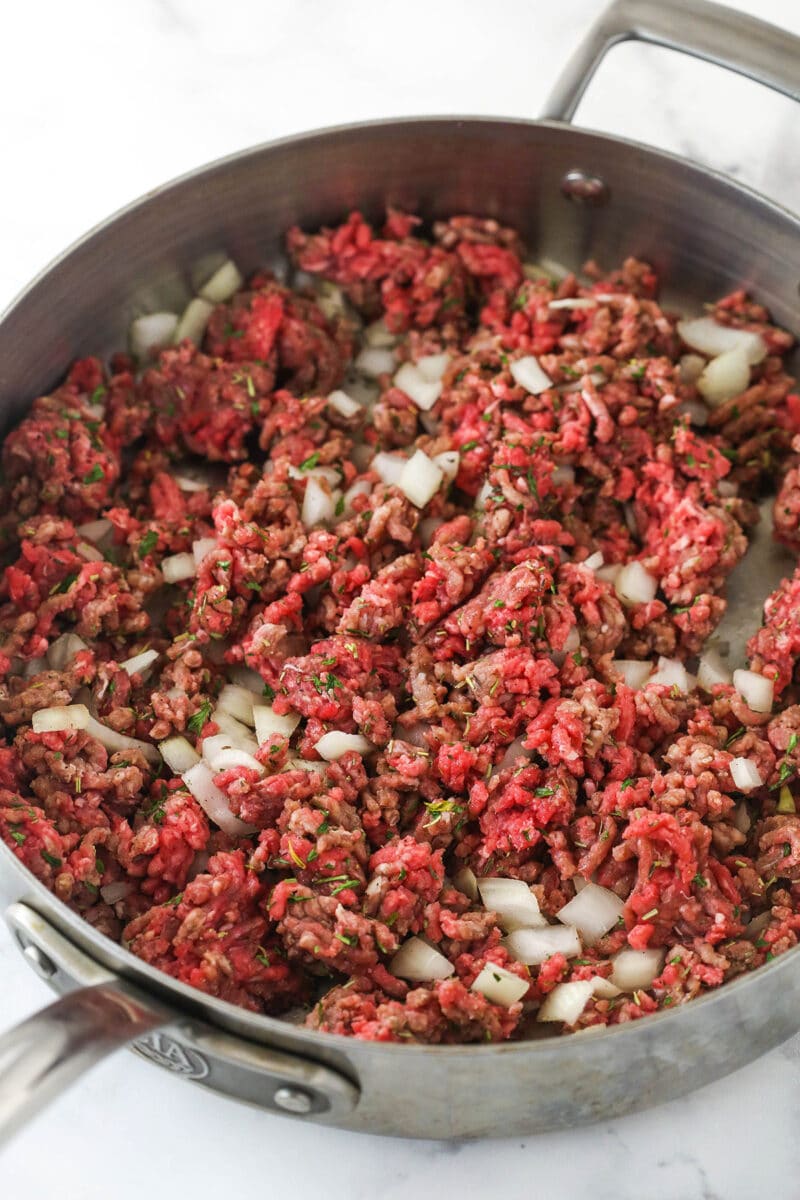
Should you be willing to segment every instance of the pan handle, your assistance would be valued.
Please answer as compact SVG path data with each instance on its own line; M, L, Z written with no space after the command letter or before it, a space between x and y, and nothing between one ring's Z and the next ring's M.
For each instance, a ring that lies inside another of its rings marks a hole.
M773 25L709 0L614 0L593 25L564 68L545 104L542 118L570 122L586 89L600 63L611 48L627 40L642 41L683 52L736 72L783 93L790 98L800 101L800 38Z
M107 1055L164 1023L166 1018L125 993L118 984L100 984L71 992L0 1036L0 1146L22 1125L70 1086L76 1079Z

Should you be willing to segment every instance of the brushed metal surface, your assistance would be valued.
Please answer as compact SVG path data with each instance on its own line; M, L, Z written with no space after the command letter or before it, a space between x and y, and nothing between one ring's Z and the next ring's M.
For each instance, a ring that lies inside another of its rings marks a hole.
M248 151L196 172L141 200L92 232L37 279L0 321L0 415L5 428L20 418L32 398L54 384L75 355L119 348L133 315L160 307L178 307L189 297L189 270L201 256L224 248L245 269L282 262L282 234L294 222L310 228L340 218L354 206L377 218L388 203L414 208L428 218L466 211L495 216L521 229L532 254L545 253L575 268L590 255L608 267L631 253L651 260L663 278L668 296L688 312L735 286L744 286L771 309L776 320L799 334L797 292L800 275L800 218L718 175L640 145L557 124L472 118L435 118L374 123L306 135ZM614 1116L683 1094L739 1067L795 1033L800 1022L795 998L800 981L800 950L792 951L758 971L682 1008L609 1030L527 1043L445 1047L371 1044L317 1033L246 1012L174 982L97 933L59 902L0 844L0 896L25 903L101 967L179 1012L186 1029L196 1023L198 1053L203 1038L224 1038L246 1055L255 1049L313 1060L359 1085L361 1097L353 1107L321 1116L347 1128L426 1138L526 1133ZM608 185L610 200L602 208L570 203L560 184L570 170L598 176ZM213 1085L230 1094L244 1094L233 1069L219 1071ZM259 1104L258 1059L252 1060L248 1099ZM727 23L740 19L728 9Z

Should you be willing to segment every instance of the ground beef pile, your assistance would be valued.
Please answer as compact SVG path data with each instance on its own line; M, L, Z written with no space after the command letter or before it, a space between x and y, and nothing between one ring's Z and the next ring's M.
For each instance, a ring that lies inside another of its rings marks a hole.
M415 217L392 211L378 232L357 212L334 230L288 232L294 287L262 272L213 310L199 346L187 339L139 364L126 355L81 360L6 438L2 453L0 652L0 832L8 847L54 894L98 929L171 976L250 1010L279 1015L303 1007L311 1027L379 1041L480 1042L628 1021L693 998L795 946L800 928L800 818L793 799L800 760L800 569L770 596L749 647L749 670L772 683L774 709L752 708L731 682L696 685L697 658L725 612L725 581L745 553L762 491L776 489L775 534L800 549L800 399L782 363L793 340L741 291L722 299L707 314L723 328L759 334L764 350L739 394L707 407L698 392L698 368L645 262L554 278L526 261L517 235L493 221L459 216L424 231ZM477 900L474 882L488 876L524 881L549 924L588 880L617 897L620 917L602 936L528 966L511 954L502 919ZM559 983L610 979L620 950L660 951L649 987L595 989L573 1021L536 1024L537 1013ZM421 937L452 965L446 978L403 979L391 969L399 946ZM506 1004L472 986L487 965L518 978L523 995ZM89 723L33 731L42 708L89 712ZM201 755L200 766L173 773L156 748L167 740ZM625 594L617 569L638 563L651 598ZM618 662L671 660L637 688ZM415 454L434 482L422 498L404 465ZM252 729L254 703L272 722ZM745 759L760 782L742 780Z

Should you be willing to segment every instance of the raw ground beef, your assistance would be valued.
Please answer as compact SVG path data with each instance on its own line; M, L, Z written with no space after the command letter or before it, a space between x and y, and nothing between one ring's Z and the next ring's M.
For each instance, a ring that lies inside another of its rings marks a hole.
M261 273L213 311L200 347L187 340L138 365L126 355L81 360L8 436L3 447L0 687L0 835L23 865L92 925L175 978L257 1012L276 1014L304 1005L311 1028L380 1041L483 1042L530 1035L538 1009L559 983L609 977L620 949L659 949L661 967L648 988L592 996L573 1025L535 1026L539 1034L627 1021L691 999L795 946L800 928L800 818L794 803L800 755L800 569L770 596L749 645L750 669L774 683L775 712L753 712L731 684L625 683L617 659L694 661L725 612L725 581L745 553L759 493L773 485L776 537L800 546L800 398L782 364L793 340L741 291L711 308L717 323L759 334L767 348L742 394L706 411L673 313L659 307L655 272L631 258L616 270L554 279L525 260L518 236L495 221L460 215L423 233L418 218L391 210L379 231L356 212L335 229L288 232L294 287ZM510 954L498 916L471 898L470 874L524 880L550 922L587 879L616 894L622 918L578 957L558 953L529 969ZM449 464L446 476L425 502L415 503L375 456L416 452ZM154 745L172 735L213 761L213 802L160 760ZM423 937L452 964L449 978L404 980L391 971L393 956L409 936ZM231 718L249 719L219 693L232 680L278 722L258 739ZM33 732L37 710L83 703L100 725ZM508 970L523 983L515 1003L499 1003L472 987L484 967ZM636 561L652 582L652 598L618 595L612 569ZM394 373L422 359L440 393L421 405ZM349 735L345 753L326 763L315 747L331 731ZM535 355L544 385L525 387L512 367ZM762 782L743 793L735 764L750 762ZM225 763L209 752L218 733L233 738ZM358 403L330 402L339 389Z

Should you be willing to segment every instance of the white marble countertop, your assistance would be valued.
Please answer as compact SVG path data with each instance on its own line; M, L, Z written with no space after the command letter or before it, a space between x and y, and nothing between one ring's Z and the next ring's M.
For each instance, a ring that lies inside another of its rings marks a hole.
M204 161L277 135L369 117L442 111L535 116L559 68L602 0L562 0L556 6L522 0L407 0L403 7L364 0L200 0L41 0L5 6L0 84L0 158L5 164L0 231L0 307L56 253L100 219L138 194ZM387 1200L455 1195L646 1200L789 1200L800 1192L800 1072L793 1042L732 1077L671 1105L592 1128L544 1136L469 1144L417 1143L365 1137L269 1117L185 1084L124 1052L96 1069L11 1144L0 1163L1 1192L9 1200L133 1200L145 1191L154 1200L259 1186L271 1195ZM796 110L787 100L713 68L650 48L623 46L600 73L579 113L579 122L652 142L733 174L795 210L800 209L800 155ZM49 992L27 969L0 922L0 1030L47 1002ZM797 0L740 0L737 6L800 34Z

